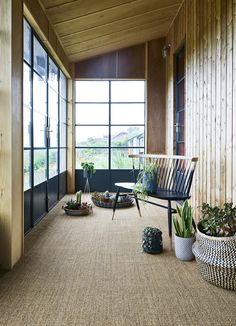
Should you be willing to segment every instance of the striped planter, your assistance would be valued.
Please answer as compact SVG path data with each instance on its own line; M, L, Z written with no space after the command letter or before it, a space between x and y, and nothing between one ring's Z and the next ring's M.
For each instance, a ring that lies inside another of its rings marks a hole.
M230 237L216 237L208 236L202 233L197 229L196 241L193 246L193 252L197 261L198 269L202 277L207 281L217 286L230 290L236 290L236 236Z

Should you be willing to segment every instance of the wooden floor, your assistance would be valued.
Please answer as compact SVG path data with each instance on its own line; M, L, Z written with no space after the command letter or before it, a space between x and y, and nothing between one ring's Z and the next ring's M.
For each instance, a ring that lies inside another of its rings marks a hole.
M116 210L115 220L111 220L111 210L95 207L93 215L85 217L72 217L66 216L61 208L63 204L63 199L48 215L25 239L25 257L12 271L6 273L0 277L0 325L23 326L67 325L92 326L120 326L199 325L209 326L216 325L232 326L236 324L236 294L216 287L203 281L197 271L195 262L181 262L176 259L167 234L167 211L147 204L141 206L142 218L139 217L136 207ZM141 246L142 231L145 226L158 226L163 232L164 253L158 255L150 255L143 252Z

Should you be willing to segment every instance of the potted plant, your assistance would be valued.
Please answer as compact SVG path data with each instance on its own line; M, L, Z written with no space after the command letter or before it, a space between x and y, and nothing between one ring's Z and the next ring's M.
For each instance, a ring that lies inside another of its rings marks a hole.
M142 246L144 252L152 254L158 254L162 252L163 251L162 232L158 228L150 227L145 227L143 231Z
M157 189L157 174L158 168L156 164L156 163L151 162L144 165L143 170L139 172L138 179L136 184L133 190L133 192L141 198L145 200L148 196L148 193L155 193Z
M63 207L67 215L76 216L80 216L89 215L92 211L92 206L86 202L81 202L82 195L82 191L81 190L76 193L76 198L74 201L72 198L68 201L67 201Z
M177 212L178 216L177 218L173 217L173 222L175 230L174 240L175 242L175 253L177 258L181 260L188 261L192 260L194 257L192 250L192 246L195 240L195 233L193 229L193 212L191 207L188 202L188 200L186 200L183 205L183 207L179 207L177 204Z
M82 162L81 165L81 166L83 170L83 174L84 178L92 177L92 173L93 175L96 171L94 167L94 163L92 162L84 161L86 162Z
M216 206L211 206L207 203L203 203L201 211L202 213L201 219L197 225L197 230L196 241L193 247L193 252L195 256L200 274L204 279L213 284L220 287L231 290L236 290L236 207L232 203L224 203L223 208Z
M108 190L103 193L94 192L91 197L92 201L96 206L106 208L113 208L115 200L116 195L111 195ZM125 194L124 195L120 195L117 202L116 208L124 208L131 207L133 204L133 200L129 195Z

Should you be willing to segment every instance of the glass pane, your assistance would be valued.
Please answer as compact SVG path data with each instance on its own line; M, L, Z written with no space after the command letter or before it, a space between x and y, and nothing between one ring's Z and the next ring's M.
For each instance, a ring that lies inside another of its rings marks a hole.
M76 107L76 124L108 124L109 122L109 105L107 104L77 104Z
M58 120L58 93L57 93L50 88L48 90L48 104L49 102L48 109L48 113L49 117L53 118L57 120Z
M177 101L178 99L177 106L177 111L184 109L185 105L185 82L183 79L177 86Z
M46 97L46 93L47 89L46 84L36 73L34 73L33 80L33 105L34 111L36 111L40 112L45 115L47 114Z
M67 128L66 124L60 124L60 147L66 147L67 145L67 136L66 134Z
M76 102L108 102L109 100L109 82L107 81L76 81Z
M49 150L49 178L51 178L57 175L58 173L58 150L56 149L53 149Z
M31 63L31 28L30 26L24 18L24 60L25 60L29 63Z
M60 149L60 173L62 173L62 172L66 171L66 149Z
M56 65L52 60L53 59L49 58L49 71L48 82L51 88L52 87L57 93L58 91L58 69Z
M108 149L100 149L87 148L83 149L76 149L76 169L81 169L81 163L85 161L90 161L94 162L95 169L108 169Z
M144 102L145 96L145 82L143 81L111 81L111 101L114 102Z
M128 157L129 154L133 154L133 150L131 153L130 149L111 149L111 168L114 169L132 169L132 159ZM137 149L141 151L143 150L141 149Z
M46 154L46 150L34 150L34 185L36 185L46 180L46 165L47 159Z
M67 104L66 100L65 100L61 98L60 101L60 121L64 123L67 123Z
M49 145L50 143L50 147L58 147L58 125L57 121L50 119L49 137L50 140Z
M65 99L67 99L67 79L64 74L60 71L60 95Z
M34 112L34 119L33 117L34 125L33 129L34 133L34 147L45 147L46 145L46 117L38 113Z
M31 89L32 85L31 78L31 70L24 62L24 74L23 91L23 98L24 106L30 107L31 109Z
M126 126L114 126L116 127L111 127L111 146L118 147L123 147L121 146L130 147L143 147L144 145L144 127Z
M34 68L45 80L47 76L47 54L45 50L44 50L42 46L36 38L36 37L33 38L34 42Z
M108 140L109 128L104 126L76 126L76 146L82 146L87 147L85 146L96 147L104 147L108 146Z
M111 124L144 124L144 104L112 104L111 107Z
M24 119L24 147L30 147L31 145L31 110L26 107L24 107L24 111L23 115Z
M31 178L30 174L31 170L30 171L31 165L31 151L29 150L24 150L24 191L25 191L31 187Z
M178 73L177 77L177 81L178 81L182 78L184 77L185 71L184 54L184 50L182 51L178 54L177 61L177 73Z

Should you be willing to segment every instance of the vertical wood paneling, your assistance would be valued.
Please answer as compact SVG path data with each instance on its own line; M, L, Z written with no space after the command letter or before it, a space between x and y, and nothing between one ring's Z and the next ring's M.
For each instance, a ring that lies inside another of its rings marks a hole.
M167 141L166 152L170 155L173 151L173 132L174 90L173 86L175 73L173 64L175 52L182 43L185 35L186 43L186 150L186 155L198 155L199 160L193 184L193 195L192 202L195 208L201 205L204 200L212 204L222 204L226 201L232 201L236 204L236 159L236 115L234 107L236 103L236 52L235 48L236 40L236 0L188 0L183 3L184 10L181 10L172 25L167 37L168 41L173 45L170 56L167 61L167 115L166 119L167 125ZM183 12L185 24L180 23ZM182 33L179 32L182 27Z
M236 105L236 46L235 48L236 40L236 0L233 0L233 27L232 25L233 31L233 46L234 44L233 51L233 91L232 95L233 105L234 106ZM233 172L233 198L234 204L236 201L236 181L235 183L236 177L236 163L235 165L236 159L236 109L234 108L233 113L233 120L232 118L233 128L232 150Z

